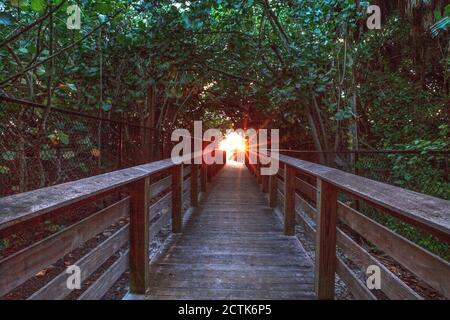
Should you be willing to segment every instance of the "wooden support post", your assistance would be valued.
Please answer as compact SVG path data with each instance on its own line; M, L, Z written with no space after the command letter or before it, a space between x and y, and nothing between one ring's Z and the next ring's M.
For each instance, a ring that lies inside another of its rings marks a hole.
M129 257L130 273L130 291L134 294L145 294L149 284L149 208L150 186L150 178L146 177L131 184L129 189L130 199L130 253Z
M256 166L256 175L258 184L262 184L261 169L261 165L259 163L259 158L258 160L258 164Z
M211 183L212 179L212 174L211 165L207 165L206 168L207 176L206 174L207 180L208 181L206 182Z
M191 167L191 206L195 208L196 207L198 206L198 165L196 164L192 164Z
M201 178L200 176L201 182L201 190L202 192L206 192L207 190L207 166L204 162L201 166Z
M205 162L205 155L204 150L206 146L206 142L204 141L202 141L202 160L200 176L201 188L202 193L207 191L207 177L208 173L207 166Z
M277 178L277 174L276 174L268 177L269 183L269 205L271 208L275 208L277 205L277 182L278 184Z
M263 193L268 193L269 191L269 176L267 175L262 175L262 189Z
M295 176L296 172L294 168L290 166L286 165L284 173L284 207L284 234L291 236L295 235Z
M335 276L337 260L336 257L336 232L337 210L337 189L332 185L320 179L317 179L317 203L316 232L315 276L315 288L317 298L321 300L333 300L335 296Z
M183 201L182 197L183 193L183 164L175 165L172 170L172 233L181 233L182 227L182 211Z

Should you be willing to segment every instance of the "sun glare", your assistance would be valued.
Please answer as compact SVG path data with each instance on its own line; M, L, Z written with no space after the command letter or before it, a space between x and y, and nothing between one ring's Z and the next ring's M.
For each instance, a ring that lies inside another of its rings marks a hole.
M235 132L230 132L232 133L227 134L220 144L219 147L220 150L226 151L227 154L230 155L234 154L236 152L241 152L246 150L244 138L242 136Z

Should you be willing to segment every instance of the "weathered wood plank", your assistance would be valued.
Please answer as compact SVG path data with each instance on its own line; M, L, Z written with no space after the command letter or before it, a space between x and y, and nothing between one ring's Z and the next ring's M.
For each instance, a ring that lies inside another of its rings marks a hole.
M190 190L188 191L190 191L191 183L191 179L190 177L188 178L187 179L183 181L183 194L187 192L186 191Z
M137 181L130 185L129 188L131 206L130 215L130 252L129 256L130 272L130 292L137 294L142 294L146 292L148 285L149 265L148 267L149 255L149 196L150 180L148 177Z
M112 285L118 280L123 273L127 270L129 257L129 252L128 250L123 254L102 274L77 300L97 300L104 296Z
M339 219L376 246L396 260L396 261L415 274L424 281L447 297L450 297L450 281L447 280L450 278L450 264L441 258L425 250L408 240L394 233L385 227L366 217L344 204L340 203L338 210Z
M297 194L295 196L296 204L296 208L300 209L308 215L312 220L316 220L316 214L317 210L316 209Z
M150 206L150 221L154 219L155 217L161 213L161 211L168 207L171 207L172 201L172 192L169 192L161 198L156 202Z
M337 243L347 257L362 268L365 271L369 265L375 265L380 268L381 274L382 291L391 299L400 300L423 299L402 281L379 261L360 246L342 231L338 229L337 238Z
M181 298L193 298L206 296L210 299L221 298L227 291L231 294L247 299L278 297L288 299L314 299L314 276L312 263L295 237L285 237L282 232L282 225L264 199L255 180L243 166L229 164L218 173L210 191L206 194L205 201L199 205L185 222L182 234L174 235L159 257L151 261L151 279L148 299Z
M199 173L199 167L197 164L193 164L192 167L192 173L190 189L191 189L191 196L190 194L191 202L191 207L195 207L194 208L198 206L198 201L199 187L198 189L199 183L198 175Z
M116 252L129 241L129 225L127 224L83 257L73 264L80 268L81 272L81 279L82 283L86 279L104 263ZM43 287L28 298L28 300L59 300L64 298L72 292L72 290L68 289L66 284L69 274L62 272Z
M171 159L158 161L147 164L100 175L37 190L1 198L0 199L0 230L35 217L86 199L93 199L100 194L126 185L127 184L171 168L173 165Z
M188 165L186 166L187 165L183 166L183 179L185 180L190 176L192 165Z
M161 216L153 223L150 226L149 237L150 241L160 232L162 228L170 222L171 218L171 212L172 211L168 210L164 212L163 212Z
M374 205L385 209L388 213L392 214L406 222L411 223L436 236L447 242L450 242L450 201L445 200L407 190L358 176L328 167L280 155L280 161L287 164L295 167L304 172L336 186L340 189L367 201Z
M284 181L281 179L277 178L277 189L282 193L280 194L284 194L284 189L285 191L284 186L285 188L284 184Z
M78 247L91 238L104 230L113 223L128 216L130 207L130 198L126 198L74 224L63 230L28 247L0 261L0 296L2 296L18 286L43 269Z
M293 167L287 166L285 170L284 183L284 234L291 236L295 234L295 197L294 199L295 191L295 177L296 171Z
M318 299L330 300L334 299L335 293L336 252L337 204L337 189L332 185L322 180L318 179L317 203L316 232L316 252L315 254L316 292Z
M376 300L376 298L361 280L359 280L349 267L345 264L341 258L337 258L336 272L348 287L355 298L359 300Z
M277 176L275 175L273 175L269 177L269 205L271 208L275 208L277 205Z
M173 166L172 173L172 233L181 233L182 227L182 209L183 199L182 201L183 193L183 179L182 181L183 173L183 169L181 165Z
M313 186L302 180L298 178L296 178L295 181L295 188L299 191L304 194L311 200L315 202L316 201L316 197L317 189Z
M150 198L153 198L160 194L160 193L165 191L168 190L171 186L171 176L168 176L152 184L150 188Z

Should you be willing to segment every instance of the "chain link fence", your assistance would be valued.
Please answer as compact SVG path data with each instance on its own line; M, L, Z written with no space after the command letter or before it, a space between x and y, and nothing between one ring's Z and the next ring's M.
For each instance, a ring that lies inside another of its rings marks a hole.
M13 101L2 98L0 102L0 196L10 195L83 178L161 159L170 155L171 144L170 137L164 132L126 122L86 115L74 111L55 109L47 110L45 106L24 101Z

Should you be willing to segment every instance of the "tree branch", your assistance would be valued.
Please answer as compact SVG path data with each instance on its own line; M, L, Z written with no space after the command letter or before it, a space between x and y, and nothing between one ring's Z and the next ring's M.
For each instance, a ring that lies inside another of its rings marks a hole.
M16 39L22 34L28 31L37 25L41 23L52 15L62 7L66 1L67 0L62 0L60 4L50 11L32 23L22 28L21 28L16 32L8 37L0 43L0 48L12 41Z

